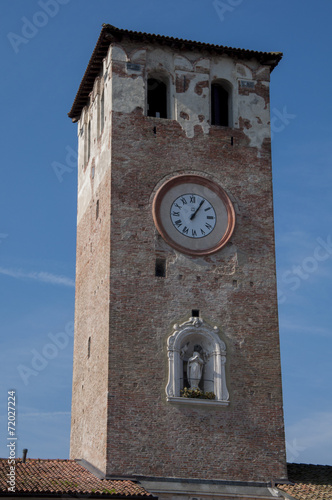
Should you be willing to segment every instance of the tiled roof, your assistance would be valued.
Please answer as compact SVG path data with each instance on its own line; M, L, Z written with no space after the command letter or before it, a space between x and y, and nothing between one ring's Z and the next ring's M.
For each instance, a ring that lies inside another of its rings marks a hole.
M132 481L128 480L115 480L99 479L85 468L74 460L29 459L24 463L20 460L16 460L15 467L15 493L9 493L14 496L21 495L39 496L43 494L63 495L64 494L87 494L91 497L96 496L128 497L129 498L146 497L155 498L144 489L144 488ZM8 459L0 459L0 495L8 495L8 478L9 470Z
M205 50L217 54L223 54L241 59L250 59L254 58L262 64L269 65L272 71L282 58L282 52L263 52L211 44L148 33L132 31L118 28L109 24L103 24L101 32L85 72L71 109L67 115L74 121L77 121L92 89L94 81L100 72L102 67L102 62L107 53L110 44L114 42L119 42L124 38L136 42L144 43L148 42L157 44L166 45L179 50Z
M89 495L89 497L137 498L148 497L152 500L154 497L138 484L129 480L117 480L99 479L76 461L70 460L28 459L25 464L20 460L16 460L15 467L15 493L8 493L8 479L9 470L8 459L0 459L0 496L30 496L71 495L75 496L82 495ZM290 498L297 500L332 500L332 466L327 466L303 464L288 464L288 473L290 484L278 484L277 487Z
M292 484L282 484L277 485L278 488L289 495L296 500L332 500L332 466L328 466L304 464L292 464L288 464L288 476L289 480Z

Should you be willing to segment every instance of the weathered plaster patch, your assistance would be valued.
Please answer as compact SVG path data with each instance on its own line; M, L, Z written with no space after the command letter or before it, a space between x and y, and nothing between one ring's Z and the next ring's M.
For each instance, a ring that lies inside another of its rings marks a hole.
M164 69L170 74L174 73L174 66L173 55L171 51L166 51L162 49L155 49L155 50L147 52L146 57L147 71L149 72L155 70L160 70Z
M135 78L122 78L117 75L113 75L113 84L112 93L113 111L127 113L131 113L138 107L144 108L145 95L143 78L139 76Z
M109 54L109 58L113 60L114 61L120 61L127 62L128 58L126 52L121 48L115 45L113 45L110 47Z
M141 64L145 64L146 60L146 50L144 49L140 49L136 50L132 53L130 58L133 63Z
M78 200L77 223L78 223L84 214L89 204L92 197L92 188L89 175L86 175L82 176L82 183L78 192Z
M205 77L201 74L192 74L177 72L177 80L180 82L186 81L187 90L176 94L176 116L187 137L192 138L195 134L195 126L198 125L202 127L203 133L208 134L210 126L208 122L209 114L209 99L207 99L209 92L209 85L208 76ZM182 117L186 115L189 115L189 120ZM196 90L200 89L200 95Z
M270 131L269 120L270 122L269 107L265 104L265 99L257 95L254 98L252 93L248 96L243 95L239 96L239 110L240 122L242 122L243 130L246 136L249 138L251 147L261 148L264 140L270 137Z
M211 65L211 81L219 79L226 80L235 88L236 84L236 71L234 63L232 60L226 58L218 59L214 59Z
M190 84L191 80L195 79L195 75L186 73L184 74L180 74L182 75L177 74L176 79L176 91L178 94L183 93L188 91Z
M192 71L193 70L193 66L191 62L185 57L181 56L175 56L174 61L174 66L176 70Z
M210 60L208 59L199 59L199 60L195 62L194 67L195 71L198 72L209 73L210 69Z
M251 124L250 120L246 119L244 119L240 117L241 125L242 123L243 128L248 129L252 128L252 124Z
M195 135L195 126L198 125L202 128L204 134L208 134L209 132L210 126L207 122L200 119L198 114L194 112L189 108L182 106L185 111L181 111L179 117L179 123L186 134L188 138L193 138ZM181 112L186 114L191 118L185 120L181 117Z
M143 72L144 66L136 63L127 63L126 66L126 72L129 76L134 77L139 76L143 76Z
M114 77L114 75L118 75L120 77L125 78L127 75L126 63L125 63L122 61L113 61L112 66L112 70L111 68L112 73L112 77Z
M194 90L196 94L201 95L202 95L203 91L203 88L209 88L209 82L207 81L204 81L196 83L195 88Z
M270 79L270 68L268 67L259 67L255 72L254 78L258 79L262 81L263 80L269 81Z
M261 64L255 59L249 59L251 60L246 60L246 62L245 66L247 66L252 72L257 71L257 69L261 67Z
M183 111L180 112L180 117L186 120L189 120L189 115Z
M243 64L237 63L236 66L236 73L238 77L247 79L251 79L253 78L251 69L245 65Z
M99 75L95 80L92 91L90 94L91 98L91 100L93 103L96 97L100 91L100 79Z

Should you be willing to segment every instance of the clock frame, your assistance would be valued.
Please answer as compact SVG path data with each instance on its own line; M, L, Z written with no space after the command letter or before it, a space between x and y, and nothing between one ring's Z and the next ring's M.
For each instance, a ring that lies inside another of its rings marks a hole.
M218 251L226 245L232 235L235 225L235 212L231 201L227 194L217 183L198 175L177 175L164 183L158 190L154 198L152 210L155 225L162 238L172 247L182 253L193 256L202 256L212 254ZM201 210L199 216L201 222L190 228L190 217L184 213L189 207L194 215L197 209ZM215 214L216 218L212 230L204 217L204 210ZM178 211L184 215L178 219L178 223L184 225L182 232L176 225L176 221L172 214L175 204ZM187 231L199 231L203 232L205 225L208 229L206 235L200 233L201 237L195 236ZM197 198L197 205L188 205L192 195ZM200 208L203 199L207 208ZM189 222L186 227L184 223L185 219Z

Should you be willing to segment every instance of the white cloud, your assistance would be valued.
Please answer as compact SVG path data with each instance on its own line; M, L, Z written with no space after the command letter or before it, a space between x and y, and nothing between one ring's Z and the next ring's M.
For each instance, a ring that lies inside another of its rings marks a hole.
M293 333L302 335L310 335L314 336L318 335L324 337L331 337L332 331L330 327L318 326L314 324L310 324L308 323L304 324L302 323L294 317L287 318L286 315L280 319L279 326L280 330L284 331L288 333Z
M51 284L73 287L76 285L73 279L64 276L60 276L56 275L46 272L25 272L21 270L6 269L0 267L0 274L12 277L18 279L30 279L41 282Z
M50 459L63 458L68 458L69 453L70 431L70 411L38 412L38 409L27 407L25 411L19 408L17 424L18 424L17 457L21 457L21 452L23 448L28 448L28 457L33 458L46 458ZM0 443L0 456L4 457L7 456L8 450L5 443ZM5 412L0 413L5 414Z
M60 416L70 416L71 414L71 412L70 411L64 412L58 411L60 412L38 412L24 413L20 413L20 417L29 418L29 417L38 418L52 418Z

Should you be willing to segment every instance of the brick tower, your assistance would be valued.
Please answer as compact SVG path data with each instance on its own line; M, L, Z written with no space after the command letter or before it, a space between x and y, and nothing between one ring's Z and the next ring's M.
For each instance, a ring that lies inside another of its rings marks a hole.
M104 25L68 117L78 124L78 198L76 296L71 448L71 457L87 461L108 477L140 479L149 490L162 496L241 498L267 498L269 482L286 477L276 286L270 136L269 93L270 74L281 58L281 54L250 51L124 30Z

